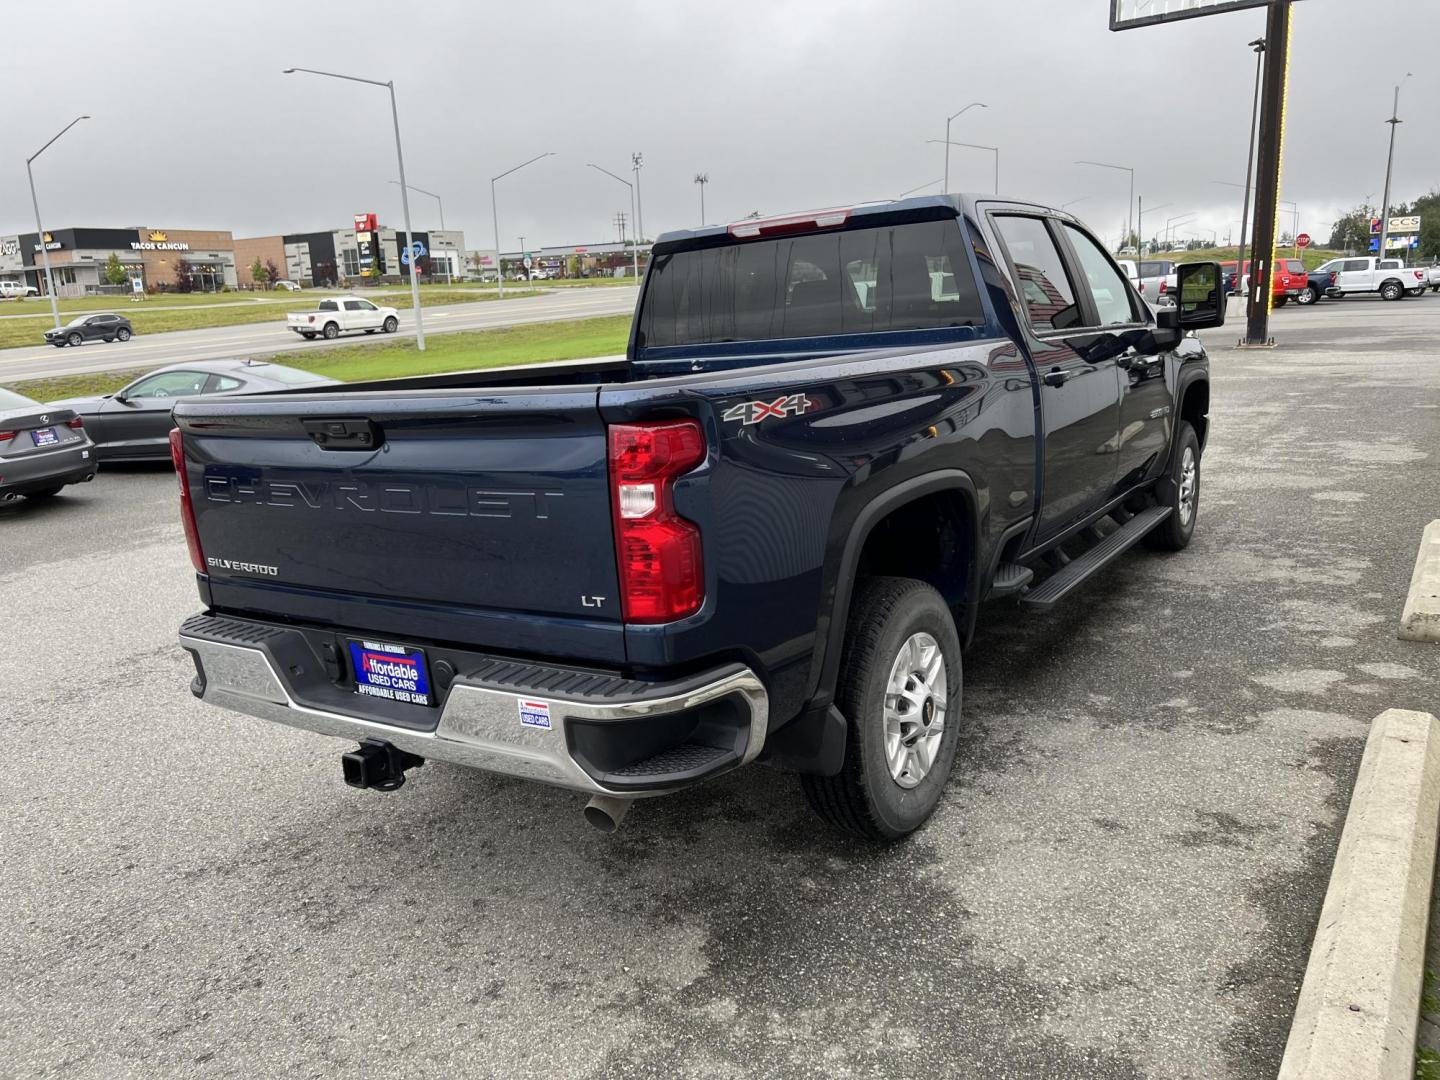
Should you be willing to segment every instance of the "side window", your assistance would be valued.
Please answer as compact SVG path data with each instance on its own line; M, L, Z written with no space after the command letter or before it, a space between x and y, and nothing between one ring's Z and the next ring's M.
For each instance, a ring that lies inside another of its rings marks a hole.
M363 300L358 302L358 310L373 311L377 310L376 305L368 301Z
M343 302L345 310L350 311L357 311L362 310L362 302L357 300L347 300Z
M1349 259L1344 262L1340 269L1345 272L1360 271L1368 270L1368 261L1364 259Z
M210 376L204 391L207 394L229 392L237 389L243 385L242 380L222 375L215 374Z
M1013 262L1032 326L1038 330L1066 329L1079 324L1080 316L1073 288L1068 278L1062 258L1042 218L1005 215L995 217L996 226Z
M1082 272L1095 302L1100 326L1122 325L1139 321L1132 305L1129 290L1123 278L1110 264L1104 253L1090 237L1073 226L1065 224L1063 228L1078 258Z
M184 395L195 395L203 392L208 376L202 372L177 371L159 373L143 379L126 392L127 398L171 398Z

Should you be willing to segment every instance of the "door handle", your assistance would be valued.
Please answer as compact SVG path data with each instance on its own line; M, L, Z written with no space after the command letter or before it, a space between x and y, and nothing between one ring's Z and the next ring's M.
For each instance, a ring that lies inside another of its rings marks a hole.
M1120 354L1116 358L1116 365L1122 370L1130 370L1134 365L1138 357L1138 351L1133 347Z
M1057 367L1052 369L1043 376L1043 381L1046 386L1055 387L1063 386L1069 377L1068 372L1063 369Z

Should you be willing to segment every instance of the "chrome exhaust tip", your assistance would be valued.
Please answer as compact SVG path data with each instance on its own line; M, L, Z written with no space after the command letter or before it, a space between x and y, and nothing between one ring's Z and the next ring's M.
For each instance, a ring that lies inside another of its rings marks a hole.
M582 813L586 821L602 833L611 834L617 830L627 814L634 800L606 795L596 795L589 800Z

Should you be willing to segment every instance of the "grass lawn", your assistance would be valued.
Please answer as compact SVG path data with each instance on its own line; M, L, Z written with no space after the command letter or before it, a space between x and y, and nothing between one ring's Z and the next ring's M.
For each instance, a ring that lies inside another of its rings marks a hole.
M352 344L304 350L303 355L275 354L276 363L296 363L304 369L345 381L355 381L620 354L626 349L631 321L629 314L590 319L558 321L431 336L422 354L411 340L382 346ZM8 388L40 401L114 392L150 368L66 376L11 383Z
M162 332L270 322L283 323L286 311L313 309L318 299L327 294L308 292L288 295L278 301L245 299L238 294L211 294L205 298L214 306L202 306L198 301L170 309L173 301L187 299L179 296L154 297L141 304L132 304L122 298L116 304L96 306L93 298L84 302L84 311L114 311L130 318L137 335ZM0 349L43 344L43 333L51 324L47 303L33 318L0 319ZM497 300L494 291L430 288L421 290L421 307ZM408 292L380 293L368 291L362 294L380 304L404 310L411 303ZM540 295L536 290L507 290L506 299ZM13 314L7 305L0 314Z
M1145 260L1168 259L1179 262L1216 261L1238 261L1238 248L1233 247L1200 249L1185 252L1163 253L1145 256ZM1298 257L1302 259L1307 270L1315 269L1320 265L1334 258L1344 257L1344 252L1321 248L1311 247L1300 252ZM1290 247L1276 249L1278 258L1292 258L1297 257L1294 249Z

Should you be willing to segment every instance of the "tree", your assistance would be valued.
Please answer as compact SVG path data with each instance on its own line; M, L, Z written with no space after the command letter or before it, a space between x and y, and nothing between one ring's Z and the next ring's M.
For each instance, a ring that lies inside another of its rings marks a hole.
M254 261L249 268L252 278L252 282L258 287L262 286L266 283L265 268L261 258L257 255Z
M114 286L124 285L128 279L128 273L121 263L117 252L111 251L104 268L104 276L107 283Z
M1375 215L1373 208L1367 205L1360 205L1338 218L1334 223L1328 245L1332 249L1346 251L1367 251L1370 239L1370 221Z
M273 260L266 260L264 267L264 273L269 285L273 286L278 281L282 279L282 273Z
M186 258L177 260L174 270L174 286L177 292L184 293L190 293L194 288L194 272L192 264Z

